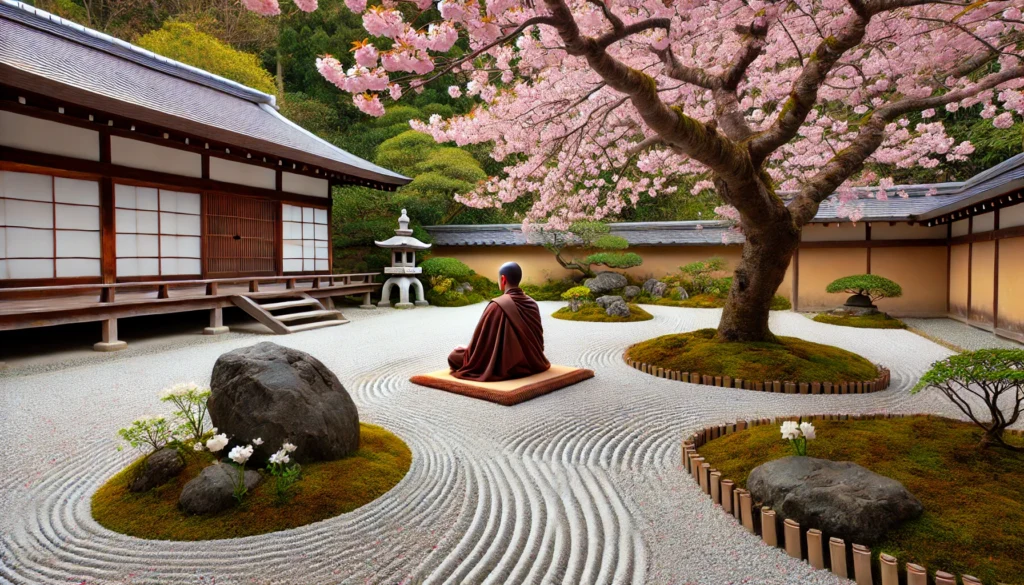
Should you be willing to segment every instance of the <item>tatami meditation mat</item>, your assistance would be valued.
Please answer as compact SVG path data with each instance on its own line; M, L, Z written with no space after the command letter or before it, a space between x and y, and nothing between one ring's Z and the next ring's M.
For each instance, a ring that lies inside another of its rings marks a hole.
M446 369L422 375L413 376L410 381L416 384L509 406L555 391L593 377L594 371L587 369L575 368L553 364L548 371L523 378L494 382L478 382L460 379L452 376L450 370Z

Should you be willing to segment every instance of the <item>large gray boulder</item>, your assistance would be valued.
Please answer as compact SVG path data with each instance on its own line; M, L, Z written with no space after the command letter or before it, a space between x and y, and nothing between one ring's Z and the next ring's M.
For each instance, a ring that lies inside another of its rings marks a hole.
M149 455L141 465L139 472L129 485L129 492L145 492L164 484L178 476L185 467L185 461L176 449L165 447Z
M614 290L624 288L628 283L626 277L618 273L606 271L599 273L593 279L588 279L584 282L584 286L588 287L591 291L592 295L597 296L606 294Z
M772 508L781 518L794 520L806 529L817 528L830 537L839 537L849 542L871 546L880 541L889 529L920 515L923 510L922 503L899 482L877 474L851 462L836 462L808 457L787 457L763 464L751 471L746 485L754 500Z
M653 298L657 299L662 298L667 293L668 285L656 279L652 278L644 282L642 289L646 292Z
M632 300L639 295L641 291L640 287L630 285L632 286L626 286L623 290L623 294L624 298L628 301Z
M179 498L179 506L184 512L195 515L216 513L230 508L236 504L234 497L234 490L238 480L240 468L224 463L219 462L205 468L200 474L186 484ZM251 469L245 471L244 480L247 490L253 490L261 480L259 472Z
M247 444L258 437L264 440L261 446L255 446L252 462L261 465L287 441L298 447L290 457L300 463L334 460L350 455L359 448L359 419L355 404L337 377L318 360L306 353L267 342L262 343L228 352L219 357L213 370L208 408L213 425L232 440L227 449L234 445Z

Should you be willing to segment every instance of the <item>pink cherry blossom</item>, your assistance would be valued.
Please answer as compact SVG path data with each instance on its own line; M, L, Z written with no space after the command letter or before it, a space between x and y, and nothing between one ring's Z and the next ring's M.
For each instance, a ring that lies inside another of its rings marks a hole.
M367 0L344 0L346 7L353 12L358 13L363 13L366 9Z
M281 11L278 0L242 0L244 6L249 10L263 16L272 16L279 15Z
M356 107L361 111L371 116L378 117L382 116L385 111L381 103L377 94L357 94L353 96L353 101Z
M315 11L318 7L318 0L294 0L294 2L298 8L304 12L311 12Z
M373 44L365 44L354 50L354 54L356 62L359 66L368 68L375 67L378 61L378 52L376 48Z
M1009 112L1005 112L995 117L992 121L994 127L1003 129L1010 128L1014 123L1012 114Z
M449 87L447 91L448 91L449 96L453 98L458 98L462 96L462 91L460 87L454 85Z

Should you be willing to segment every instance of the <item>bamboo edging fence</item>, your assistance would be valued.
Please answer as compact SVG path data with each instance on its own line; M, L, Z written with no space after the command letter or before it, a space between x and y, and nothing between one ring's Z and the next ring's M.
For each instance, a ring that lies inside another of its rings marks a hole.
M816 569L828 569L840 577L854 579L857 585L900 585L899 564L895 557L882 553L877 560L873 560L870 548L859 544L846 544L842 538L827 538L817 529L804 529L794 520L782 521L771 508L758 506L753 500L749 491L736 486L735 482L725 477L700 455L697 449L715 439L756 426L777 425L789 420L823 421L871 420L924 416L930 418L944 418L929 414L822 414L799 417L762 418L706 427L683 441L683 464L689 474L705 493L728 514L733 515L742 526L771 546L782 548L792 557L806 561ZM906 562L904 584L909 585L957 585L956 577L949 573L937 570L930 581L925 567ZM981 585L982 581L970 575L961 575L963 585ZM1024 435L1024 430L1015 429L1005 431L1018 437Z
M704 375L696 372L682 372L632 360L627 356L632 346L623 353L623 359L630 367L661 378L698 384L776 393L795 394L861 394L881 391L888 388L891 380L890 371L886 368L878 366L878 376L871 381L829 382L797 382L773 380L747 380L725 376Z

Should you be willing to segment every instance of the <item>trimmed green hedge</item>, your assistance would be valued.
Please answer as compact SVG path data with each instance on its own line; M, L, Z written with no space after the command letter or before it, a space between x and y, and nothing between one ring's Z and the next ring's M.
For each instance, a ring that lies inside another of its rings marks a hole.
M883 298L893 298L902 296L902 289L900 285L891 280L877 275L866 274L843 277L835 280L826 287L826 293L847 293L852 295L859 294L870 297L872 301Z

